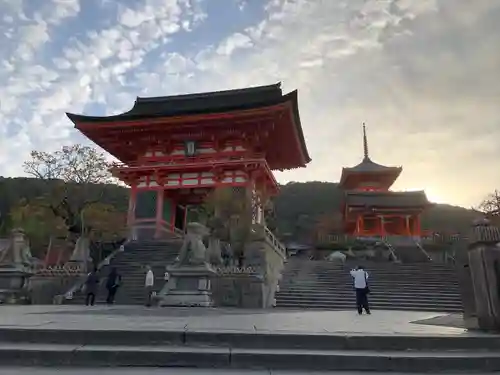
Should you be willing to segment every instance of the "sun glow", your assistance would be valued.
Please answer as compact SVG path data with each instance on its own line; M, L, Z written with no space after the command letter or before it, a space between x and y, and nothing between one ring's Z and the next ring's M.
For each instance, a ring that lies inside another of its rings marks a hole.
M410 188L412 189L408 189L408 191L425 191L428 200L432 203L436 203L440 204L447 203L446 201L440 193L440 192L431 189L419 188Z

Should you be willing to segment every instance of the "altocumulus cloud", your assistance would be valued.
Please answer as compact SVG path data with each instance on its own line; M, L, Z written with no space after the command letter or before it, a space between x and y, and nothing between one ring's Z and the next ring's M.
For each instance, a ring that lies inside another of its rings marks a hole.
M395 189L426 188L431 198L462 205L476 204L487 192L500 187L500 84L500 23L500 2L488 0L322 0L229 0L222 2L206 0L132 0L116 2L105 0L55 0L40 2L33 0L0 0L0 134L0 170L3 175L14 176L22 173L21 162L32 149L54 150L64 143L86 141L73 131L64 111L101 115L118 113L129 109L136 95L164 95L197 91L225 89L283 81L284 90L298 89L302 122L313 161L308 168L278 174L280 181L338 180L341 167L357 163L361 157L361 122L367 121L371 156L380 163L404 166L404 172Z

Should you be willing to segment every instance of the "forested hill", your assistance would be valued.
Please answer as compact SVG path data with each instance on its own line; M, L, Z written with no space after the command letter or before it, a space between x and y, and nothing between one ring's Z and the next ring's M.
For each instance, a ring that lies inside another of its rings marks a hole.
M338 215L342 194L336 183L318 182L307 182L305 183L290 183L282 186L280 194L275 198L276 224L281 234L288 234L288 238L297 239L310 238L319 223L323 218ZM31 199L45 194L48 188L46 181L28 178L0 178L0 227L4 231L8 230L8 219L10 210L23 198ZM477 216L474 211L459 207L447 205L437 205L424 215L423 226L434 231L447 231L451 232L467 230L473 220ZM103 203L111 204L121 211L126 212L128 205L127 189L113 185L107 185L102 196ZM97 185L87 190L92 194L103 188Z
M303 183L289 183L281 187L280 195L276 197L275 204L277 223L281 233L290 233L294 239L298 236L303 238L315 228L320 220L325 217L333 217L338 214L342 199L343 193L338 187L337 183L311 181ZM438 204L424 213L422 220L422 228L440 232L465 232L469 229L472 222L478 215L475 211L461 207L444 204Z

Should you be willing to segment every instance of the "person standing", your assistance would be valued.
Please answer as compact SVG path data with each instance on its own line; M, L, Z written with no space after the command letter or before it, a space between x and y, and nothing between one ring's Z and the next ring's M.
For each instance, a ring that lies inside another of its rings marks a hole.
M364 309L367 314L371 314L370 308L369 306L368 295L370 292L368 284L368 272L365 271L363 266L358 266L357 268L350 271L350 275L354 278L354 286L356 294L356 302L358 314L362 315Z
M150 307L152 303L152 297L154 285L154 274L150 266L149 265L146 267L147 271L145 279L146 300L146 307Z
M96 267L94 267L93 272L89 273L85 282L85 291L86 295L85 302L86 306L94 306L96 297L98 291L99 279L98 275L98 271Z
M170 266L166 266L165 268L164 279L165 284L167 284L169 280L170 276L168 271L168 267Z
M117 269L114 267L112 267L107 279L106 286L108 293L108 295L106 301L107 304L110 305L114 303L114 299L117 291L121 283L121 275L119 275Z

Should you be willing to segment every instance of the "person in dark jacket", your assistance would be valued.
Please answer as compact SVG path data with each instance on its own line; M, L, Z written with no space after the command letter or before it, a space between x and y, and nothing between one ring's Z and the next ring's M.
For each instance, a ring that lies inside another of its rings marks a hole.
M114 299L117 291L121 283L121 275L119 275L115 267L113 267L110 272L107 279L106 286L106 287L108 291L108 295L106 301L107 304L110 305L114 303Z
M97 268L94 268L92 272L88 274L87 278L85 282L85 291L86 295L85 302L86 306L93 306L95 303L96 296L98 291L99 281L98 272Z

